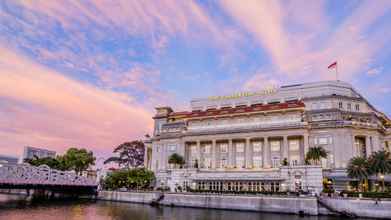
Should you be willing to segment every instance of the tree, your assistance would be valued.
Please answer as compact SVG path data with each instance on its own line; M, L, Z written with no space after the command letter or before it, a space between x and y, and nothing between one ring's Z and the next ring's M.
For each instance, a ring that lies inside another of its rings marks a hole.
M76 173L80 175L83 171L87 170L91 165L95 165L95 161L96 159L93 155L93 151L88 151L84 148L80 149L75 148L71 148L67 150L67 151L62 157L62 158L64 165L70 169L75 171Z
M119 188L136 189L148 189L151 185L152 183L155 179L154 173L151 171L147 170L143 168L137 168L133 169L124 169L118 170L108 174L104 180L103 182L103 186L107 189L109 189L114 190Z
M289 165L287 157L286 159L285 157L281 163L282 166L288 166Z
M184 158L180 155L176 153L173 154L169 157L168 162L170 164L179 165L180 167L185 164L185 162Z
M69 169L69 167L65 164L62 156L57 156L56 158L50 157L38 158L37 156L33 156L35 157L31 159L25 159L24 163L25 162L28 163L33 166L37 166L46 165L53 169L64 171L70 170Z
M385 185L384 181L384 175L387 174L391 173L391 157L390 153L383 150L384 151L379 151L375 152L369 157L368 161L370 174L376 174L378 177L383 177L383 178L381 178L382 186L382 190L384 190Z
M112 162L118 163L119 167L132 168L130 167L136 168L141 166L144 162L145 147L143 142L141 141L136 141L138 140L130 142L126 142L120 145L114 149L113 153L117 153L120 155L108 158L104 163L105 164Z
M309 150L306 155L305 160L306 161L310 163L311 161L318 165L320 164L320 160L323 158L327 158L328 154L328 153L323 147L319 146L317 146L309 148Z
M363 188L364 192L366 188L361 186L367 183L368 178L370 174L368 161L363 157L361 157L357 156L359 157L354 157L350 160L348 165L347 168L347 173L350 178L358 179L359 181L359 189L362 190Z

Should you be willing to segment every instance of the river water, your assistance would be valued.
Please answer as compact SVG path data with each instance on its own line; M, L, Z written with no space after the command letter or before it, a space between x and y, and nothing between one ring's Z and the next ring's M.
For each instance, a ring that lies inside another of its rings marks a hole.
M100 201L96 202L86 201L54 201L42 203L32 203L23 202L23 198L16 196L0 195L0 220L11 220L101 220L191 220L268 220L338 220L343 218L324 216L301 217L296 215L278 214L238 211L187 208L171 207L152 207L148 205L112 202L106 202Z

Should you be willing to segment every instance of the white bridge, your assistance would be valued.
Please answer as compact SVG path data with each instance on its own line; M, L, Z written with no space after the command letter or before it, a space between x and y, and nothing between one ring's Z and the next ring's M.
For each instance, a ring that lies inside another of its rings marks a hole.
M21 164L17 165L2 165L0 168L0 187L5 188L45 188L63 187L70 188L70 187L77 188L96 188L97 184L95 180L82 176L77 176L74 172L64 171L60 171L49 168L47 165L42 165L38 167L33 166L25 164Z

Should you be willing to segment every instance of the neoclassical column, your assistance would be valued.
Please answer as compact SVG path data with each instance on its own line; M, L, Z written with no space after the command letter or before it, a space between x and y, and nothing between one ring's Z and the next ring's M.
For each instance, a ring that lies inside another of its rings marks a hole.
M283 143L282 156L282 160L286 159L285 158L289 161L289 151L288 138L287 136L283 136Z
M270 168L271 163L269 162L271 162L270 153L270 147L268 141L268 137L264 137L263 154L263 167L266 168Z
M229 139L228 142L228 165L229 167L233 167L234 166L233 161L233 148L232 139Z
M192 168L192 167L191 164L192 166L191 156L192 158L190 146L191 145L190 143L185 141L184 144L185 153L184 154L184 158L188 168Z
M373 147L373 151L377 151L382 150L382 148L384 149L382 145L382 143L380 143L379 136L377 135L372 137Z
M305 155L302 155L301 162L303 164L305 163L305 159L306 155L309 150L309 136L307 133L303 135L303 143L304 141L303 146L304 147L303 154Z
M246 142L245 155L245 160L246 168L252 168L253 164L253 159L252 154L253 152L251 144L251 138L246 138Z
M211 146L212 150L211 148L212 152L212 169L214 169L218 166L216 166L217 162L217 152L216 145L216 141L214 138L212 141L212 148Z
M367 155L365 156L369 157L372 153L372 148L373 150L372 145L371 137L370 136L366 136L365 146L366 148L366 153Z
M144 166L145 168L149 168L149 169L151 168L147 165L149 165L148 163L150 162L148 156L148 149L149 149L147 145L146 145L144 149ZM153 159L151 158L150 158L151 160Z
M162 147L162 167L164 170L168 168L168 154L167 150L168 152L167 145L165 144L160 146Z
M198 168L200 168L201 162L201 144L200 140L197 140L196 143L197 154L196 158L198 162Z
M349 136L351 137L350 140L351 138L351 143L353 156L360 156L361 153L357 145L356 144L356 136L354 135ZM344 138L341 136L339 136L339 138Z

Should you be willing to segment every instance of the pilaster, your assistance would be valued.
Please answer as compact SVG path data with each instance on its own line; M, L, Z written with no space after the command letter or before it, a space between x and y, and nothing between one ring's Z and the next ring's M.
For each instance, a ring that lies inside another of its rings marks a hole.
M228 167L232 167L234 166L233 157L233 148L232 139L229 139L228 142Z
M270 168L271 166L270 149L270 147L268 141L268 137L264 137L263 154L263 160L264 164L263 167L266 168Z
M246 138L246 146L245 153L246 157L245 158L246 168L252 168L253 164L253 155L252 157L253 152L251 144L251 142L250 138Z
M282 154L282 158L280 159L284 160L286 158L289 162L289 151L288 138L287 136L283 136L283 143Z
M305 162L305 158L307 154L307 153L309 150L309 136L306 132L303 136L303 155L301 155L302 159L301 157L301 164L304 164Z
M369 157L372 153L372 148L373 150L372 145L371 137L370 136L366 136L365 144L366 150L366 156Z
M216 169L217 165L216 167L217 163L217 152L216 145L216 141L214 138L212 141L211 152L212 150L212 169Z

